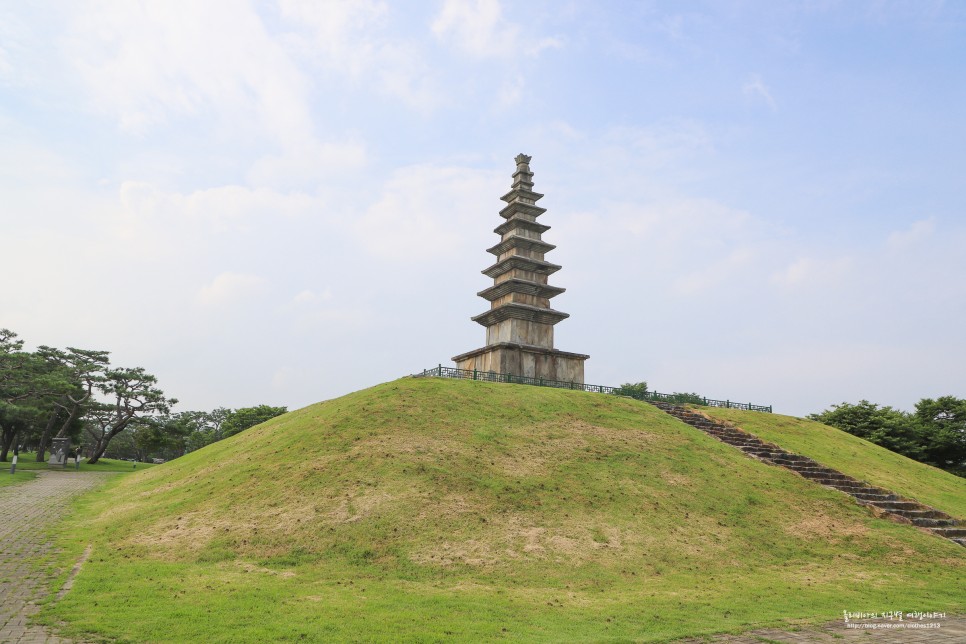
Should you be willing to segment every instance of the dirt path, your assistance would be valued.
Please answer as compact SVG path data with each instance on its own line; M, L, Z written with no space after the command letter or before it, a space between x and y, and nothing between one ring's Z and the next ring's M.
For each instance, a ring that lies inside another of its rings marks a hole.
M32 644L52 642L67 644L69 640L50 635L41 627L28 625L28 617L37 611L36 603L46 592L49 579L31 565L34 560L47 552L51 546L43 537L44 530L54 523L67 508L71 498L102 483L110 475L96 472L40 471L34 480L22 484L0 487L0 642L14 644Z

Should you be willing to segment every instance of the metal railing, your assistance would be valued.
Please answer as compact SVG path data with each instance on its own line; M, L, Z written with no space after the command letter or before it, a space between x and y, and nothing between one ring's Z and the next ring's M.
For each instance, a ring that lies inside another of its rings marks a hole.
M437 366L412 375L415 377L437 377L463 379L482 381L531 385L575 390L598 393L624 395L635 399L647 401L658 401L676 404L690 404L771 413L772 407L726 400L718 400L692 394L648 392L642 394L638 392L626 392L620 387L615 387L554 380L487 371L458 369L459 368Z

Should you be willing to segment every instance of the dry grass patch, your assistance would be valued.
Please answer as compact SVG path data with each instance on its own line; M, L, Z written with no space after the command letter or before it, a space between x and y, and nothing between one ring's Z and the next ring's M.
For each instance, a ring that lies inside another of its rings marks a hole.
M865 537L869 532L868 527L855 521L834 518L826 514L812 510L810 514L803 516L801 520L796 523L784 526L785 532L792 536L808 539L838 540L848 537Z

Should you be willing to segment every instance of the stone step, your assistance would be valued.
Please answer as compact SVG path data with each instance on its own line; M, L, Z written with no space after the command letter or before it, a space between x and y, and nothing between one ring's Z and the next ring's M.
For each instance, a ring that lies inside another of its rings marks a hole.
M774 458L788 458L794 456L774 445L764 444L759 446L749 447L745 450L751 452L756 452L769 455Z
M852 482L856 480L848 476L834 471L829 471L823 468L788 468L798 472L805 478L814 479L820 479L823 481L833 481Z
M953 527L957 526L957 521L950 518L939 518L917 517L912 519L913 524L920 527L932 528Z
M891 491L871 486L834 469L826 467L807 457L787 452L776 446L732 426L718 423L684 408L669 403L653 402L655 406L682 421L749 455L796 472L811 481L849 494L860 504L877 508L894 515L907 518L916 526L928 528L938 536L966 546L966 527L961 527L958 521L941 512L913 501L903 500Z
M935 533L950 539L966 539L966 528L962 527L939 527L931 529Z
M873 505L888 512L889 513L907 518L911 520L927 518L940 519L949 516L934 510L891 509L877 503L872 503L869 505Z
M806 463L809 459L805 457L784 452L782 452L772 458L776 463L785 466L797 465Z
M899 500L889 500L891 501L877 502L873 504L876 506L889 511L897 511L901 510L912 511L922 511L930 509L916 502Z
M760 458L764 458L777 463L778 460L783 460L786 454L783 452L777 451L771 448L747 448L742 450L747 453L756 455Z
M853 492L849 490L841 490L848 493L855 498L861 501L870 502L889 502L898 500L897 495L887 494L881 494L859 493Z
M824 486L836 489L848 493L856 485L861 485L861 482L851 481L843 481L838 479L809 478L808 480Z
M815 474L827 477L833 477L837 476L846 477L846 475L834 469L825 467L815 463L798 463L788 468L803 474Z
M817 462L807 457L800 455L792 453L787 453L786 458L793 462L791 463L796 466L804 466L809 465L815 467L822 467Z
M762 441L755 439L736 438L736 439L726 440L726 442L737 447L764 447L767 445Z
M868 486L867 484L860 482L856 483L834 484L831 486L858 498L860 495L881 496L888 497L888 500L899 500L899 497L887 490Z
M723 441L747 453L768 452L773 453L779 451L773 447L760 442L753 442L731 443Z

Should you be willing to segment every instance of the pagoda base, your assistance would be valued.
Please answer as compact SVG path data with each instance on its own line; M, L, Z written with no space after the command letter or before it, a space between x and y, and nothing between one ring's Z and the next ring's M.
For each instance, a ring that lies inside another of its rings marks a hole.
M452 358L458 369L503 373L519 376L584 384L584 362L590 356L529 345L513 343L498 343L459 355Z

